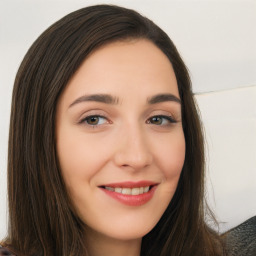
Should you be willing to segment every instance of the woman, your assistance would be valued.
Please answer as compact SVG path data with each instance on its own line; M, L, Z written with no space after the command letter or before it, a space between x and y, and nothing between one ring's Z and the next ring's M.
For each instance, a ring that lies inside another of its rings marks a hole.
M222 243L217 234L208 227L204 221L207 209L204 199L204 150L201 126L193 98L188 72L173 43L164 32L151 21L132 10L115 6L99 5L79 10L66 16L46 30L31 47L25 57L18 72L14 86L9 140L8 183L10 221L9 233L3 245L15 255L88 255L92 256L117 255L225 255Z

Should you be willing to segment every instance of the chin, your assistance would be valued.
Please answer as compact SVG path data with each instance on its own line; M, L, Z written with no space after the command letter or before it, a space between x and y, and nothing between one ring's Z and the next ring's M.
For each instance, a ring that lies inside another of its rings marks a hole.
M151 228L138 230L131 230L131 227L130 229L122 230L120 233L120 230L112 230L107 234L106 234L107 236L117 240L129 241L132 240L142 239L145 235L151 231Z
M121 240L133 240L140 239L150 232L154 227L157 224L158 220L146 219L148 218L140 219L142 218L128 220L124 218L124 220L117 219L116 221L114 220L108 223L103 223L101 224L103 225L92 228L99 234L101 234L114 239Z

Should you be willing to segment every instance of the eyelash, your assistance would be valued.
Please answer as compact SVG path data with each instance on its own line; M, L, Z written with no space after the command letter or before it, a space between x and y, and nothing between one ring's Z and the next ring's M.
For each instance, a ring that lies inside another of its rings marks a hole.
M93 118L98 119L96 118L100 119L100 118L104 119L109 122L107 118L101 115L90 115L82 119L79 123L83 124L86 123L86 125L93 127L93 128L98 126L103 124L97 124L99 123L95 124L89 124L88 121Z
M177 119L176 121L173 117L164 115L157 115L150 117L146 122L147 124L151 124L159 126L167 126L172 124L177 123ZM107 118L107 117L100 115L91 115L82 119L79 123L83 124L85 123L87 125L93 127L91 128L95 128L99 126L104 125L105 121L103 124L95 123L97 124L89 124L88 121L93 118L98 119L105 119L107 123L111 123ZM156 124L152 123L153 119L161 119L161 123L160 124ZM165 121L162 120L167 120L168 123L166 124L161 124Z
M154 118L159 118L157 119L161 118L162 121L161 124L157 124L155 125L160 125L165 126L175 123L177 123L177 119L176 121L173 117L164 115L158 115L151 117L145 122L149 124L151 119L151 123ZM168 123L166 124L162 124L163 120L163 119L167 120Z

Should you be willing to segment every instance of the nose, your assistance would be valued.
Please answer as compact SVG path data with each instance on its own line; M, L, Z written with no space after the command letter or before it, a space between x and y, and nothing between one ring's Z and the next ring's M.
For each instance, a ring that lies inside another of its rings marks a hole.
M114 156L114 161L117 166L131 170L135 171L143 169L152 164L153 157L151 151L149 147L145 132L138 127L130 127L124 131L117 142L117 149Z

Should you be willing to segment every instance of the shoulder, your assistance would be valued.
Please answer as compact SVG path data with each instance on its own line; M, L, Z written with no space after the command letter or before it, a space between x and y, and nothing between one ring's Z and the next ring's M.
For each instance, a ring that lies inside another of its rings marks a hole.
M10 250L5 247L2 247L0 244L0 256L17 256L13 254Z
M229 252L231 256L255 256L256 254L256 216L254 216L236 227L227 232L222 235L226 242L228 252Z

